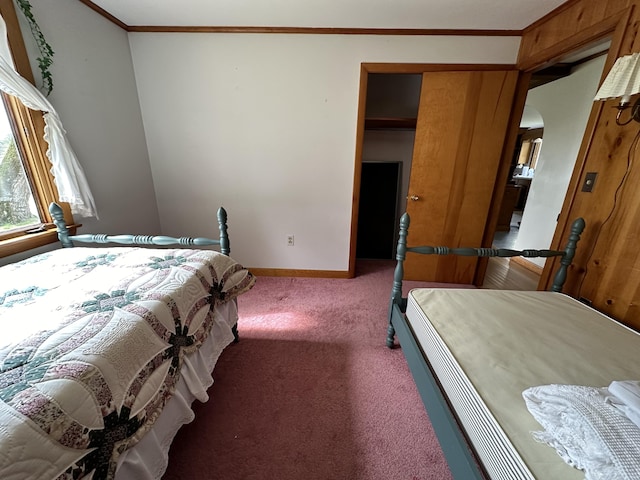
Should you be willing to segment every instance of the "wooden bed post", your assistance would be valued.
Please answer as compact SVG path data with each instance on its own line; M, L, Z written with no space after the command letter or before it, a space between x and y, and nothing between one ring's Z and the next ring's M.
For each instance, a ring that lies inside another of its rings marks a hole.
M392 314L395 303L401 308L402 298L402 281L404 274L403 263L406 257L408 229L410 224L410 216L405 212L400 219L400 225L399 236L396 253L397 266L395 267L393 284L389 307L388 317L389 321L386 344L388 348L393 348L394 342L395 331L391 321Z
M220 238L219 236L220 244L220 250L223 254L228 256L230 253L230 243L227 231L227 214L226 210L222 206L218 210L217 215L219 226L219 230Z
M70 233L66 225L62 208L56 203L52 202L49 207L49 210L53 218L53 222L57 228L58 236L63 248L68 248L75 246L69 238Z
M560 261L561 265L555 275L551 291L558 292L562 292L563 287L567 277L568 268L571 264L575 255L577 243L580 239L580 236L585 227L585 222L583 218L577 218L572 224L570 235L565 248L564 251L565 252Z
M220 207L217 212L218 223L219 225L219 230L220 250L222 254L229 256L230 252L230 243L227 230L227 214L226 210L222 207ZM237 323L232 326L232 333L234 337L234 343L238 343L239 341L238 325ZM237 309L237 298L233 300L235 303Z

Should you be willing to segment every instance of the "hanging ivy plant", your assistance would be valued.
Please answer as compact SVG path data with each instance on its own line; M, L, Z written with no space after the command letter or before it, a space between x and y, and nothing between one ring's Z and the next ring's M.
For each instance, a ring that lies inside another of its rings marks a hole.
M53 62L54 51L44 37L35 19L31 10L31 5L28 0L16 0L17 4L27 20L31 31L39 50L40 55L37 59L38 65L40 70L43 83L43 88L48 96L51 92L53 88L53 80L49 69Z

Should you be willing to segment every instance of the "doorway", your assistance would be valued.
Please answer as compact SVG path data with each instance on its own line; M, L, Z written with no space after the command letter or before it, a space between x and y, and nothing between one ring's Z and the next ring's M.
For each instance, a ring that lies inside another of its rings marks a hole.
M412 241L416 244L447 245L455 237L459 244L480 245L489 211L503 144L505 139L518 72L513 66L496 65L408 64L387 66L363 64L361 68L361 93L359 107L354 184L354 207L352 219L352 236L350 256L350 273L354 274L357 245L358 210L361 192L362 162L368 160L365 139L374 128L392 131L407 130L411 136L411 162L408 169L403 163L402 187L398 205L412 216ZM373 83L375 73L385 77L392 73L400 77L415 79L415 101L410 104L413 112L372 118L369 106L369 82ZM413 259L405 264L408 278L424 276L423 280L452 281L437 278L445 276L461 283L471 283L474 267L463 262L445 266L441 264L449 259L437 258L435 267L425 270L413 264L423 259ZM409 183L417 192L408 194ZM407 197L412 200L408 206Z
M362 139L362 159L357 228L356 258L393 258L397 241L399 219L406 208L406 201L415 135L415 129L422 77L421 75L408 73L370 73L366 75L367 84L364 129ZM373 225L376 216L381 216L380 212L370 212L366 210L377 204L376 209L385 208L384 217L379 225ZM388 196L388 207L380 205L380 188L384 188ZM378 242L385 245L376 247L370 244ZM379 173L385 171L381 178L375 178ZM390 248L386 248L390 238L391 243ZM388 181L388 186L379 185ZM390 188L394 188L394 194L390 193ZM394 207L392 213L389 206Z
M517 249L535 248L540 249L549 248L556 228L556 219L560 213L593 105L593 99L601 77L610 44L609 40L604 40L578 53L565 56L559 63L533 74L527 95L500 213L510 222L502 229L500 219L493 239L493 247ZM517 262L540 274L545 260L518 259ZM507 194L509 189L517 190L519 197L515 203Z
M359 206L357 251L356 255L358 259L392 259L395 251L395 233L397 222L397 205L399 186L400 162L362 162L361 192Z
M535 108L525 105L516 141L503 198L501 204L496 227L492 243L493 248L515 249L523 214L528 198L530 188L543 142L544 126L543 118Z
M360 88L354 176L354 189L349 260L349 275L354 277L355 271L358 206L360 191L360 172L363 159L363 141L365 129L367 88L370 74L418 74L444 67L420 64L361 64ZM521 115L526 95L526 84L532 74L546 67L552 62L569 56L569 52L582 51L596 44L602 43L604 38L615 38L613 50L619 51L621 34L626 24L622 17L614 24L610 22L602 22L593 29L588 37L580 36L549 49L548 57L536 56L518 66L522 75L522 86L518 86L519 92L513 103L513 114L515 119ZM500 184L495 184L494 198L489 218L485 225L485 231L482 241L482 246L490 246L494 235L496 222L502 196ZM503 152L502 167L497 179L501 182L506 182L512 150ZM486 271L486 262L480 261L477 266L474 284L481 285ZM517 122L509 131L505 144L513 145L517 135ZM541 285L548 281L549 273L546 267L541 279ZM561 215L561 219L566 224L559 225L556 231L563 232L568 220ZM581 157L580 164L576 163L576 169L583 168L583 161ZM553 215L551 221L555 224L557 215ZM453 65L446 65L446 69L450 69ZM578 170L573 176L581 174ZM402 200L406 197L403 191ZM606 62L613 62L610 58Z

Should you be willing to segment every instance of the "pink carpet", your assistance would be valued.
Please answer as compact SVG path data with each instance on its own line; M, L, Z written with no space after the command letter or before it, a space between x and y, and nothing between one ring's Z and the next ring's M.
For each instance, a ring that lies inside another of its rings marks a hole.
M209 389L210 401L204 404L195 401L196 421L182 427L173 444L164 480L190 479L321 480L335 479L448 480L451 476L400 348L389 350L385 345L388 300L393 278L393 261L363 261L358 264L357 277L350 280L260 277L252 291L239 298L241 340L224 351L214 371L215 384ZM417 282L407 282L407 287L421 285Z

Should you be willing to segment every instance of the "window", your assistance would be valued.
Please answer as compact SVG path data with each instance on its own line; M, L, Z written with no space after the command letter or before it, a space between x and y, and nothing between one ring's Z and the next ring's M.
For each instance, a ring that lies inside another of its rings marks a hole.
M46 155L47 145L43 138L44 120L41 112L28 109L13 97L2 94L2 104L0 104L0 257L4 257L57 241L57 236L48 208L50 203L58 200L58 194L50 171L51 165ZM12 0L0 0L0 12L7 26L7 33L16 69L21 76L34 83L34 79ZM65 219L70 226L74 223L68 205L61 204L65 213Z
M0 234L10 233L17 230L31 229L40 225L42 220L36 206L30 180L25 170L20 151L17 147L15 139L9 120L9 116L3 104L0 105Z
M517 161L513 173L513 177L533 177L539 157L543 141L543 127L531 128L522 133L519 140L520 144Z
M536 139L524 140L522 143L517 163L518 166L525 166L531 169L535 169L536 167L540 152L541 147L543 142L542 138L534 138Z
M540 150L542 145L543 139L541 138L537 138L532 141L533 145L531 155L529 162L529 169L536 169L538 160L540 154Z

